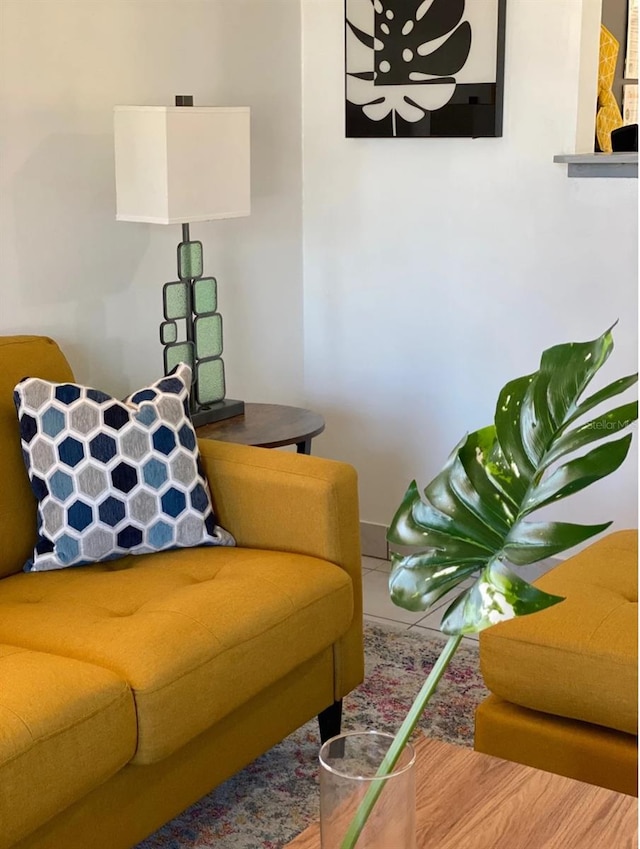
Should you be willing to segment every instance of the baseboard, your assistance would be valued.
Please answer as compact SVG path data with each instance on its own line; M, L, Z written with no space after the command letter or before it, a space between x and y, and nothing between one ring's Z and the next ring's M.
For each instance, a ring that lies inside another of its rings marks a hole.
M364 522L360 522L361 547L362 555L385 560L389 559L389 553L388 544L386 538L387 530L387 526L379 524Z

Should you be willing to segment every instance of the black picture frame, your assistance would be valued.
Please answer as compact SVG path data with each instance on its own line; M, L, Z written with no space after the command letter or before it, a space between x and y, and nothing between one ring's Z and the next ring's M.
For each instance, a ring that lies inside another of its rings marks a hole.
M345 26L345 134L347 138L419 137L444 138L463 137L474 138L503 136L503 124L506 0L417 0L344 0Z

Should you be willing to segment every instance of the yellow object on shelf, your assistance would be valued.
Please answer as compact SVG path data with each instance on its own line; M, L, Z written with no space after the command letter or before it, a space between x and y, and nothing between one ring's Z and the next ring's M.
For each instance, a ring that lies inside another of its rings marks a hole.
M598 87L598 110L596 118L596 137L601 151L612 153L611 132L624 125L620 109L612 90L619 49L619 42L605 26L601 25L599 60Z

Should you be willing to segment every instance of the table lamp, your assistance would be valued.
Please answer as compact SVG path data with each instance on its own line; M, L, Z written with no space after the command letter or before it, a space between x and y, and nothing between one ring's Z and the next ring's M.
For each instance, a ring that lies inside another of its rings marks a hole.
M182 224L182 239L177 248L177 280L166 283L163 288L164 321L160 324L160 339L163 346L165 375L181 361L192 367L193 381L190 399L191 416L195 426L243 414L244 402L226 398L222 320L218 307L216 278L203 276L203 251L201 241L191 241L189 223L250 215L250 109L246 107L193 107L193 97L176 96L176 105L171 107L131 106L114 106L115 166L117 207L116 220L162 224Z

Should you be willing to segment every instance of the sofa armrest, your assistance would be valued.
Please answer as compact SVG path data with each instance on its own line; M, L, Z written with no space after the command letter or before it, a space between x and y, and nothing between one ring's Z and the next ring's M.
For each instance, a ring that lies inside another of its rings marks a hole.
M336 647L336 675L335 698L339 699L360 682L363 676L363 641L362 584L357 477L354 467L341 462L271 449L250 447L201 438L199 445L204 470L208 480L218 523L233 534L239 546L300 553L330 561L346 571L352 580L354 597L354 615L352 625Z

